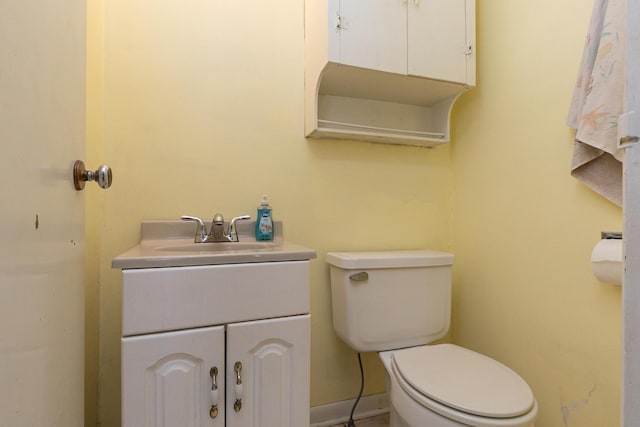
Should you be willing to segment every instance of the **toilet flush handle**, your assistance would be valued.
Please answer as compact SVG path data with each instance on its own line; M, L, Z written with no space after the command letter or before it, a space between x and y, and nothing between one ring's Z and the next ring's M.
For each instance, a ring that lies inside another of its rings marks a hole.
M360 282L369 280L368 279L368 273L366 272L361 272L353 274L348 278L352 281Z

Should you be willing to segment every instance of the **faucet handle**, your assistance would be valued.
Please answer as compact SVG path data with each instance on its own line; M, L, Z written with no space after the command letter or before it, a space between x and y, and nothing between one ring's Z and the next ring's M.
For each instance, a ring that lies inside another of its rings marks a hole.
M236 224L237 221L244 220L250 220L252 216L248 215L244 215L242 216L234 217L230 222L228 232L228 236L234 241L239 241Z
M207 240L207 234L205 224L199 217L191 216L184 215L180 218L185 221L192 221L198 224L195 236L195 243L201 243Z

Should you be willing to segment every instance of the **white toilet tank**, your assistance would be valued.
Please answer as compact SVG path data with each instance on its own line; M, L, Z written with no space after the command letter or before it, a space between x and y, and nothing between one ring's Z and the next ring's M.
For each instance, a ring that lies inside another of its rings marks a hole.
M416 251L327 253L326 261L330 266L333 318L334 330L350 347L359 352L388 350L425 344L445 336L450 326L451 298L451 270L454 258L452 254L427 250Z

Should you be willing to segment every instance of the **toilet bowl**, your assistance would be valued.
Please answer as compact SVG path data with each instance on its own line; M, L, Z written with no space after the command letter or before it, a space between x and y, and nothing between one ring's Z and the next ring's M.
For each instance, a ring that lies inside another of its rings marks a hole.
M451 268L454 255L433 251L398 251L394 252L328 253L326 259L330 266L332 295L333 322L336 333L356 351L377 351L386 371L387 391L390 397L391 427L533 427L538 408L531 389L519 375L504 365L488 357L453 344L427 345L447 334L449 327L451 296Z
M451 427L467 426L502 427L532 427L537 414L537 404L529 387L515 372L492 359L464 348L450 344L431 345L378 353L386 370L387 390L396 413L391 425L395 427L406 426Z

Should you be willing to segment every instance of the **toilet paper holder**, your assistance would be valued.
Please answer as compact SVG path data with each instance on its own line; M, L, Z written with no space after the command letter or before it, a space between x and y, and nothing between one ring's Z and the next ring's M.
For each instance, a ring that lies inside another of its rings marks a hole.
M602 231L601 238L594 247L591 256L591 260L592 272L601 283L620 285L622 284L624 271L623 236L623 232L614 232Z
M601 239L605 240L606 239L622 239L623 237L623 233L621 232L601 231Z

